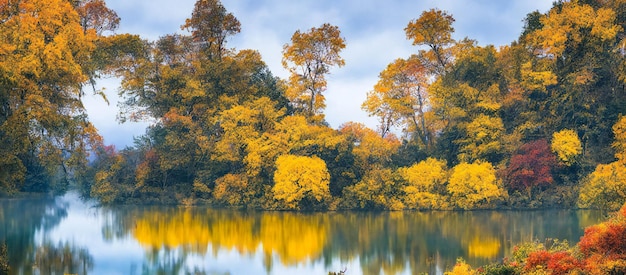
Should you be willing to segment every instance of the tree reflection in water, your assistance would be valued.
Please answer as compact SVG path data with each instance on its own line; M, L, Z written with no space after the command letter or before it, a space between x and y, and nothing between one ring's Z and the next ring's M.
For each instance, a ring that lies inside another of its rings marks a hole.
M441 273L452 268L459 256L474 266L501 260L517 243L548 238L578 240L584 227L595 223L602 218L602 214L580 211L487 211L465 212L334 212L318 213L234 211L203 208L125 206L98 208L88 208L79 202L69 205L62 200L48 199L0 200L0 240L7 243L12 274L28 274L110 272L144 274L204 274L241 273L242 269L254 273L313 273L343 270L347 266L350 274ZM76 236L84 236L87 231L79 224L91 224L87 242ZM60 239L58 229L65 230Z
M93 257L91 256L86 248L80 248L73 245L68 242L60 243L57 245L47 242L37 248L35 255L35 260L33 266L36 274L87 274L93 267Z
M406 271L435 273L452 267L459 256L476 266L503 259L518 242L550 237L577 239L582 233L583 226L576 226L579 222L576 212L568 211L539 212L527 211L430 212L340 212L318 213L274 212L248 212L199 208L167 208L160 207L127 211L113 222L112 226L126 225L126 228L105 228L104 232L122 232L133 237L144 247L153 266L160 263L182 270L188 254L216 257L220 250L236 251L242 258L261 254L267 272L271 273L277 259L282 266L303 266L321 263L329 270L337 269L337 261L343 267L358 260L363 274L396 274ZM565 219L568 224L557 224Z
M6 243L8 252L8 259L11 273L21 274L23 273L30 274L32 266L35 264L35 256L37 249L35 242L35 233L41 231L48 231L60 223L67 215L68 203L61 200L48 197L24 199L4 199L0 200L0 243Z

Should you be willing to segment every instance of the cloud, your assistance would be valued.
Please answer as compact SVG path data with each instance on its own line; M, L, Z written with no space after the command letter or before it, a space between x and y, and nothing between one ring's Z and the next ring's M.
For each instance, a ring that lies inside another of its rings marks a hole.
M119 149L132 145L134 137L144 134L146 127L151 123L147 122L127 122L121 125L117 122L116 117L119 111L117 105L120 99L116 91L119 85L119 81L115 79L100 79L96 88L100 90L104 89L109 105L100 95L93 95L86 91L87 95L83 97L83 103L87 111L90 120L99 131L99 133L103 136L105 144L113 144Z

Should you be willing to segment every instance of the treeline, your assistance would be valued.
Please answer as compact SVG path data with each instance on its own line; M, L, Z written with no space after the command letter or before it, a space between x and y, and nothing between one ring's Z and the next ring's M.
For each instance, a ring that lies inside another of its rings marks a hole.
M273 76L257 51L229 49L226 41L240 31L240 22L216 0L198 1L182 27L190 34L168 34L152 42L131 34L113 34L120 18L100 0L71 2L34 0L1 6L3 22L0 31L7 39L2 47L1 80L0 138L5 145L0 150L0 184L5 191L45 191L75 182L84 193L105 203L131 202L201 204L269 209L470 209L487 208L582 207L619 208L626 200L626 118L620 116L626 112L626 2L618 0L557 1L547 13L528 13L519 39L506 47L480 46L473 39L452 39L454 18L445 11L434 9L422 13L405 27L407 38L417 46L415 54L391 61L361 107L381 122L376 130L351 121L334 130L324 122L326 75L346 62L340 57L345 44L338 27L328 24L295 33L283 50L283 65L292 75L284 80ZM149 119L156 121L132 146L121 150L104 145L87 119L80 100L85 86L105 74L121 78L122 121ZM51 20L58 28L26 23L60 15L66 13L66 21ZM30 42L11 31L32 24ZM80 40L66 38L69 34L86 40L77 50ZM95 153L95 161L86 162L87 153ZM46 4L45 12L35 7Z

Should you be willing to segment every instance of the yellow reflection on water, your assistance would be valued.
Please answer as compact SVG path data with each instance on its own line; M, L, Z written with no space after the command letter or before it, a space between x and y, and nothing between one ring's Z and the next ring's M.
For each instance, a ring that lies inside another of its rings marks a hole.
M144 213L136 220L132 235L141 245L148 249L155 250L163 248L171 249L180 248L187 252L206 254L209 245L216 249L236 249L240 254L253 253L261 246L264 253L269 256L276 254L283 264L291 265L319 258L327 241L327 223L322 215L306 215L290 213L267 213L261 216L256 215L252 216L241 215L236 212L229 212L208 210L204 212L195 211L188 209L180 209L164 215L163 211L153 211Z
M500 251L501 244L499 239L492 237L486 237L480 238L476 235L470 242L468 246L468 253L470 257L492 259L496 257Z

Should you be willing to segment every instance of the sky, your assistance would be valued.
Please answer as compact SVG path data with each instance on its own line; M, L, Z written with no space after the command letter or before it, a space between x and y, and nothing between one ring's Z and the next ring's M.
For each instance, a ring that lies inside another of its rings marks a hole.
M453 39L469 38L476 40L480 46L491 45L500 46L507 45L516 40L521 32L525 15L535 10L546 12L553 5L551 0L327 0L222 0L222 4L241 22L241 32L227 41L227 46L236 50L253 49L258 51L274 75L286 79L289 73L281 65L283 45L287 44L296 30L306 31L326 23L338 26L347 45L340 55L345 59L345 67L333 68L327 77L328 85L325 95L327 106L324 112L331 127L336 128L349 121L361 122L375 130L378 120L361 110L361 104L378 79L378 75L389 63L398 58L406 58L420 49L407 40L404 29L410 21L418 18L422 12L434 8L446 11L455 18ZM153 41L164 35L175 33L188 34L179 27L191 16L195 0L106 0L108 7L116 11L121 20L117 33L132 33ZM133 137L145 133L145 127L153 122L127 123L119 124L116 117L119 112L117 94L119 83L116 79L101 79L98 86L104 89L110 104L95 96L86 97L85 103L90 119L103 135L106 144L114 144L118 149L133 145Z

